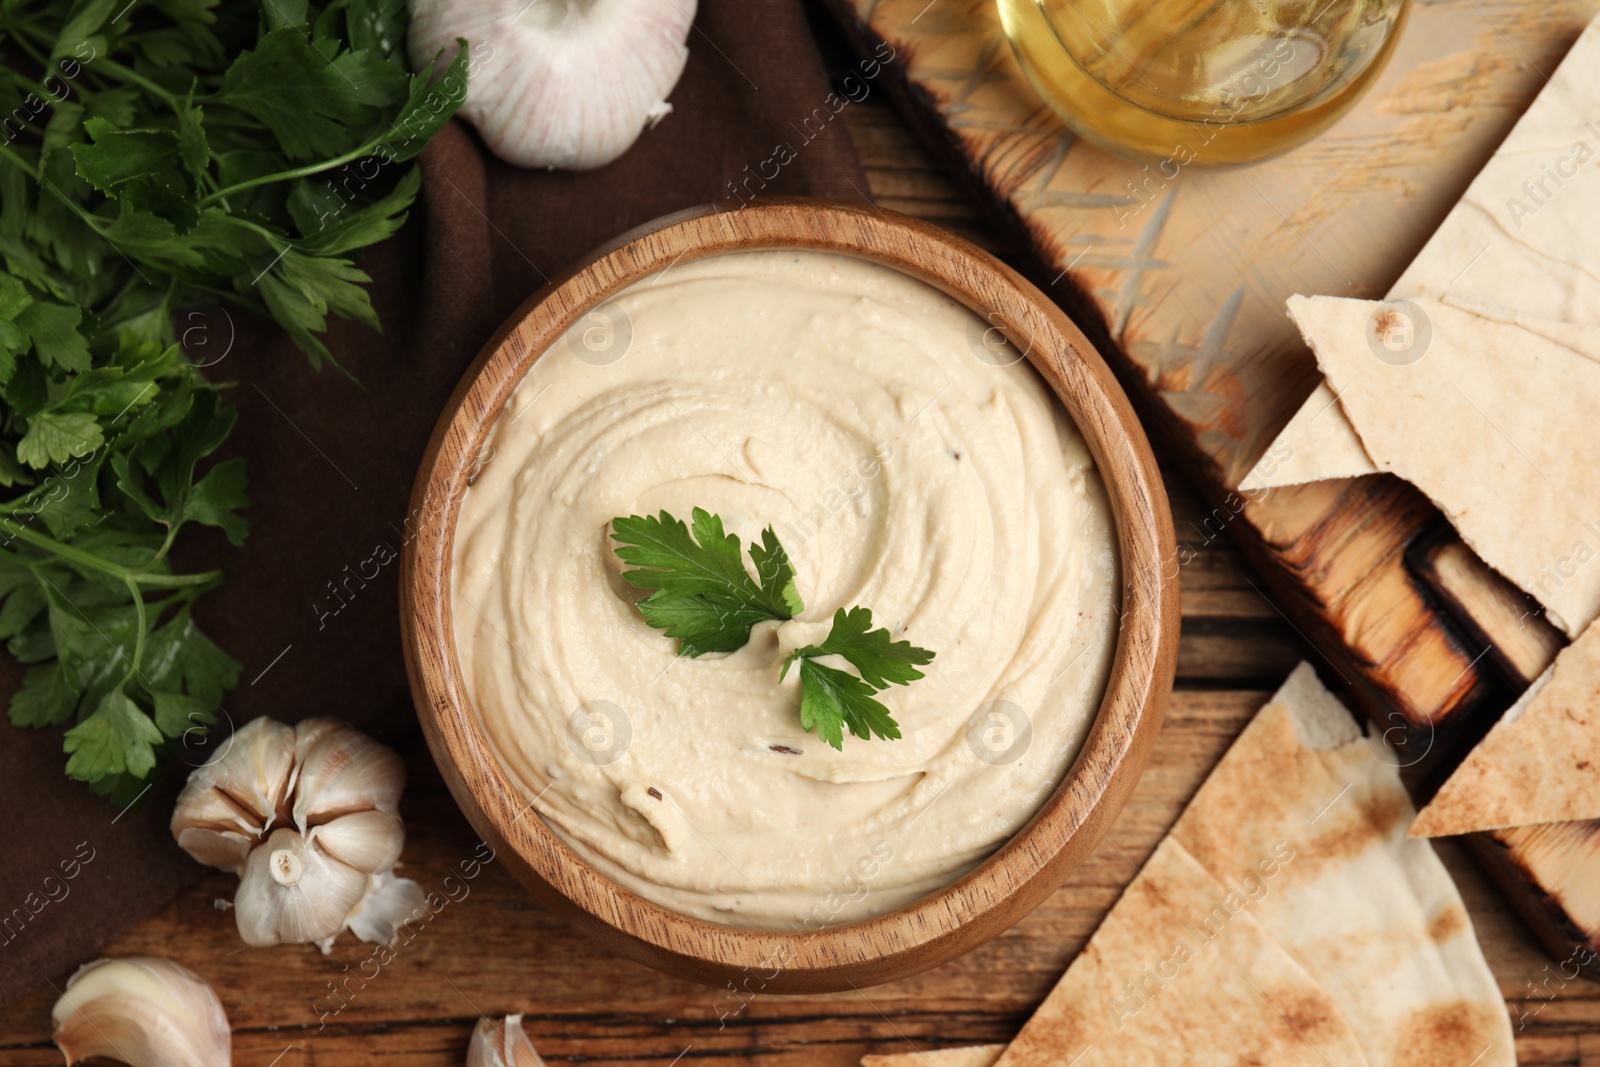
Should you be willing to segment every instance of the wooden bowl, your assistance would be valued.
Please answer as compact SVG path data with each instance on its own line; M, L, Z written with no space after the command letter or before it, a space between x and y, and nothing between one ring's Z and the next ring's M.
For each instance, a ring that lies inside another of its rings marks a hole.
M940 964L994 937L1033 909L1096 846L1139 778L1171 693L1179 624L1178 569L1169 508L1148 442L1124 394L1088 340L1052 302L1012 270L970 244L916 220L866 206L826 201L773 199L729 211L708 207L677 213L625 235L539 290L491 339L446 406L423 460L412 498L414 530L403 555L400 607L410 680L424 731L445 779L469 820L509 870L541 899L603 944L652 967L747 993L829 991L889 981ZM636 281L683 260L757 249L806 249L846 255L892 267L947 293L999 328L1027 357L1060 399L1086 439L1107 490L1117 534L1122 585L1121 623L1108 684L1096 719L1068 775L1028 824L980 866L953 883L895 912L810 933L744 929L695 919L639 897L599 873L536 815L501 766L466 694L454 646L449 578L455 525L462 497L488 433L512 391L532 365L581 315Z

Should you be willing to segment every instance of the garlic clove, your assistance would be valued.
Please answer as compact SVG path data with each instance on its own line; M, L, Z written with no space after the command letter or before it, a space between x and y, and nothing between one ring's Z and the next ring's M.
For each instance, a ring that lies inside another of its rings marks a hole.
M347 916L366 892L369 876L332 857L295 830L281 827L248 855L234 903L238 928L243 941L252 946L315 942L334 937L343 929Z
M520 1013L507 1016L503 1023L487 1018L480 1018L474 1030L467 1057L467 1067L543 1067L544 1062L533 1047L522 1026Z
M366 894L346 918L346 927L363 941L392 947L398 939L402 927L407 923L425 918L428 912L425 893L415 881L385 872L372 876Z
M372 874L389 870L398 859L405 840L404 826L398 818L381 811L369 810L341 816L312 829L309 836L322 849L334 858L362 872Z
M186 967L153 956L122 959L93 961L78 970L52 1010L53 1038L70 1064L88 1057L105 1057L138 1067L229 1067L232 1037L222 1005L210 986Z
M300 757L292 815L296 825L304 832L311 827L349 813L374 809L398 818L398 801L405 782L404 764L396 752L354 729L342 726L321 733Z
M219 831L201 827L187 827L177 832L176 840L179 846L198 862L236 874L243 868L255 838L235 831Z
M290 784L291 793L297 788L300 772L306 756L319 740L331 733L348 728L342 722L329 718L317 717L300 721L294 727L294 768Z
M520 166L586 170L606 165L627 150L643 130L671 110L665 100L681 75L689 54L685 44L697 6L694 0L413 0L409 46L414 65L428 65L442 49L446 60L457 53L456 38L466 38L472 46L467 100L459 113L475 125L489 148L504 160Z
M295 757L297 764L302 762L315 744L327 735L350 727L335 719L318 717L300 721L294 728Z
M170 826L176 840L200 862L235 871L242 863L237 838L258 838L275 820L284 816L294 765L293 729L263 716L243 725L206 764L196 769L178 797Z

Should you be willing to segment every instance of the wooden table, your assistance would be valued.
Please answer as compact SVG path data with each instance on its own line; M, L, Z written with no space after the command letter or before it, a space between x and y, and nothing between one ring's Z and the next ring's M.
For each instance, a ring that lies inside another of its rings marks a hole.
M1298 660L1311 659L1334 682L1321 657L1270 602L1227 540L1208 537L1201 503L1169 472L1178 536L1196 555L1182 571L1183 629L1176 693L1150 766L1128 807L1092 858L1042 907L998 940L944 967L898 983L835 995L749 998L673 979L599 952L538 906L495 864L450 891L456 896L379 970L361 969L371 950L346 934L326 957L310 947L249 949L239 942L232 917L213 902L232 897L235 879L213 872L162 912L107 948L106 955L159 954L181 961L213 982L234 1024L234 1063L242 1067L308 1067L383 1063L406 1067L462 1064L471 1027L479 1014L524 1013L527 1029L546 1060L669 1065L847 1065L866 1054L1009 1040L1065 969L1234 737ZM1438 847L1462 891L1511 1012L1521 1064L1600 1066L1600 985L1563 981L1462 849L1447 841ZM876 94L844 111L878 204L939 223L1004 256L1009 251ZM472 856L477 839L458 812L420 740L406 753L412 778L403 805L409 833L402 872L444 897L446 876ZM0 1067L60 1065L62 1059L49 1040L49 1011L56 994L46 986L0 1014ZM832 61L842 68L849 60L824 16L815 21Z

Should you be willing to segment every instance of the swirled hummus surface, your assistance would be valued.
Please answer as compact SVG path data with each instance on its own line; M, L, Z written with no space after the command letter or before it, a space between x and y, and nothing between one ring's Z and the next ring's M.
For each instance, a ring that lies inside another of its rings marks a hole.
M884 267L823 253L747 252L683 264L629 287L540 357L497 421L457 522L453 571L454 636L467 690L505 767L536 811L598 869L638 894L689 915L747 927L812 929L893 910L960 876L1019 830L1065 775L1097 711L1114 645L1117 566L1109 506L1085 444L1057 402L1025 362L1001 366L980 318L931 287ZM747 544L771 524L793 561L806 610L792 621L760 623L739 652L690 659L642 618L608 536L611 519L666 511L686 520L695 506L716 513ZM846 738L839 752L800 727L798 671L778 681L788 651L824 639L837 607L868 606L877 625L936 654L923 679L879 694L904 732L900 740Z

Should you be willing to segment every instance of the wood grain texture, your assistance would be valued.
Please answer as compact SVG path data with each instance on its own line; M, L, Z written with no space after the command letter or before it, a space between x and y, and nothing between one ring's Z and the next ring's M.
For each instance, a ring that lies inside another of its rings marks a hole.
M1054 304L993 256L922 223L872 206L771 198L730 210L687 210L625 235L536 294L492 338L448 404L422 462L410 514L421 517L401 559L402 627L413 691L425 733L459 804L512 872L596 939L647 964L716 984L755 981L769 993L832 990L877 984L937 965L997 935L1030 911L1088 854L1127 798L1158 730L1175 669L1179 622L1178 561L1168 503L1152 452L1125 395L1088 340ZM690 918L642 898L601 875L544 823L500 764L462 685L453 636L450 574L456 515L493 423L532 365L586 313L634 283L685 261L758 249L806 249L866 259L912 276L955 298L1005 334L1054 392L1085 437L1110 501L1123 580L1118 635L1106 691L1091 731L1061 785L1020 832L968 875L904 908L860 922L796 932L742 929Z
M1186 563L1181 570L1183 624L1177 689L1140 784L1098 848L1040 907L1005 934L966 956L913 978L865 991L795 997L742 996L655 973L594 946L534 901L494 863L471 883L470 896L445 908L378 977L340 1009L328 986L360 971L370 949L344 937L326 958L310 948L248 949L239 943L230 915L211 903L231 896L235 881L217 871L106 951L112 955L154 953L176 957L214 982L236 1027L234 1063L246 1067L460 1067L477 1014L528 1011L531 1032L548 1061L666 1067L741 1067L854 1067L861 1055L1010 1040L1062 972L1239 730L1286 674L1285 656L1312 659L1330 684L1338 679L1267 598L1230 538L1206 532L1209 506L1167 465L1173 516ZM1463 894L1487 958L1508 1001L1522 1067L1600 1067L1600 984L1564 980L1460 845L1447 841L1437 846ZM844 111L879 203L935 220L1004 257L1022 255L1014 236L985 222L977 207L876 94ZM402 806L409 833L404 872L434 892L478 844L421 743L407 753L412 776ZM50 988L0 1012L0 1067L60 1067L60 1056L49 1043Z
M1574 821L1562 823L1524 826L1468 835L1463 839L1523 917L1555 962L1555 974L1569 981L1580 973L1600 980L1600 821Z
M1435 535L1411 548L1411 565L1446 602L1452 613L1484 645L1492 662L1517 690L1525 689L1548 667L1568 642L1565 636L1545 619L1539 603L1490 568L1460 540L1452 528L1442 525Z

